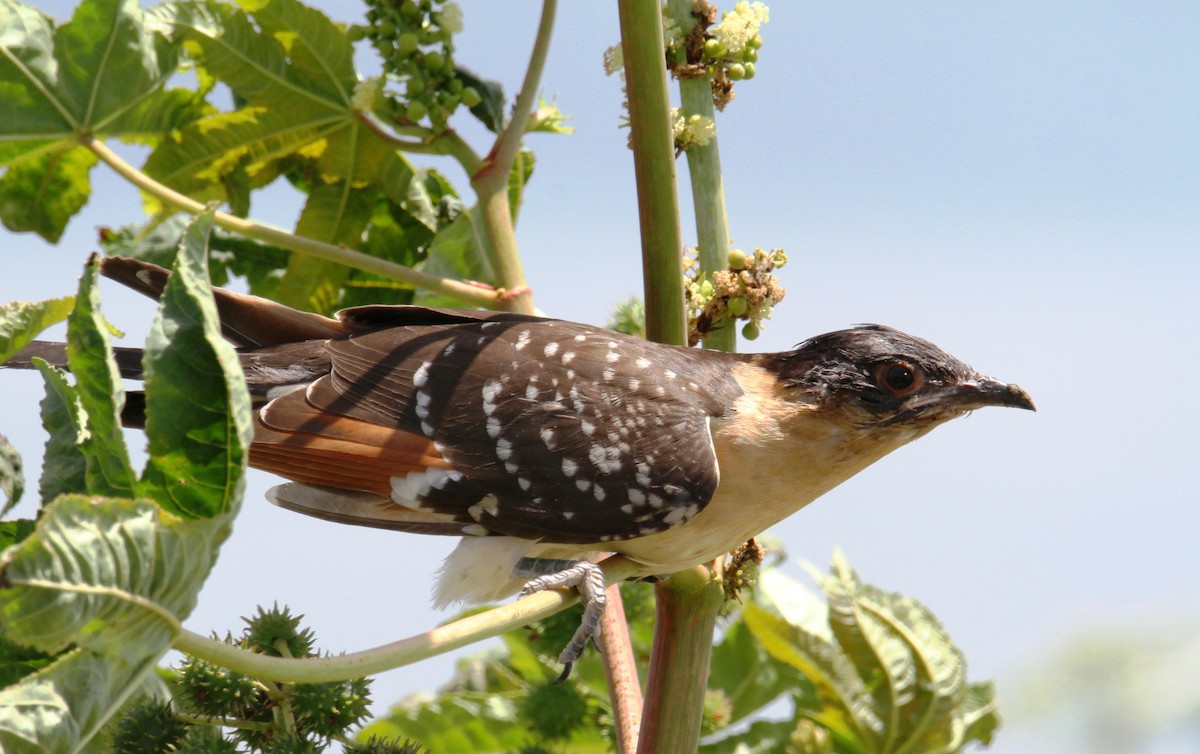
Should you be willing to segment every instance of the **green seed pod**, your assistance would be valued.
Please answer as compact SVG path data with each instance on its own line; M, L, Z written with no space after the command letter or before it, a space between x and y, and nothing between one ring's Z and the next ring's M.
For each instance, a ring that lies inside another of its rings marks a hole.
M733 316L738 317L745 315L748 310L748 303L746 298L741 296L732 297L727 300L727 307L729 311Z
M745 339L750 340L754 340L758 338L761 332L760 328L757 322L751 321L745 324L742 329L742 334Z
M705 41L703 48L703 53L706 58L715 59L722 57L726 51L725 47L718 39L709 39Z
M756 72L756 68L754 63L748 62L744 64L744 79L751 79L755 76Z
M746 267L747 259L746 253L739 249L734 249L729 252L728 261L730 269L735 270L742 270Z
M763 44L763 40L760 34L756 34L749 39L746 43L748 47L755 49L761 48Z
M461 103L470 108L480 104L482 98L479 92L473 87L466 87L462 89L461 98Z
M428 114L428 108L424 103L418 100L413 100L408 105L406 109L406 117L413 122L419 121Z
M397 38L396 45L397 52L402 55L406 56L410 55L418 49L418 38L416 34L410 31L406 31Z
M727 73L730 80L740 80L747 77L746 65L735 63L728 66Z
M759 56L758 51L750 46L743 50L742 59L744 63L753 63L757 61Z
M431 72L435 72L441 69L445 63L445 58L440 52L432 51L425 55L423 63L425 69Z

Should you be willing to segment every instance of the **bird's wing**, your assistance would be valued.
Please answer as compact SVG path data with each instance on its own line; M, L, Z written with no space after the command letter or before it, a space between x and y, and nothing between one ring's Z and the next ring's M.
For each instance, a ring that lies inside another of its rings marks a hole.
M473 320L459 312L454 323L400 326L324 343L332 363L330 374L268 404L260 413L261 427L251 455L255 465L308 484L389 495L397 506L442 517L467 533L498 534L563 543L594 543L642 536L684 523L701 510L716 490L719 473L707 423L737 396L736 382L711 364L701 374L687 352L570 323L515 316ZM400 528L395 521L380 521L381 527ZM411 320L416 311L395 312Z

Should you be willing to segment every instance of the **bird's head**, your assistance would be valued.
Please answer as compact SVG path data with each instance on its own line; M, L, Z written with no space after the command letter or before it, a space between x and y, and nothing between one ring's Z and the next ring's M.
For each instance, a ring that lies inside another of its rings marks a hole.
M802 343L792 351L775 355L775 370L786 389L802 395L804 402L828 418L834 415L845 428L880 438L894 434L905 437L904 442L923 435L937 425L968 412L991 405L1036 410L1031 398L1024 389L983 375L930 342L882 325L866 325L817 336Z

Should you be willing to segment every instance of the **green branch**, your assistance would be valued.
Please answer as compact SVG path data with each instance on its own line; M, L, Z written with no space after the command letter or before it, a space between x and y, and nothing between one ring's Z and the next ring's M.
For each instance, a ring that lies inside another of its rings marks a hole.
M479 285L440 277L340 246L318 241L218 211L213 220L219 226L247 237L287 249L293 252L333 262L454 297L470 305L496 309L501 303L497 292ZM204 211L204 205L159 183L125 161L103 142L89 135L79 136L80 143L95 154L126 180L169 206L194 215Z
M686 344L686 326L683 302L681 259L682 249L672 130L665 66L661 10L658 3L641 0L618 0L620 23L639 212L646 307L647 337L654 341L673 344Z
M408 665L526 625L574 604L578 597L573 593L549 591L534 594L514 602L440 626L424 633L371 649L348 654L317 658L282 658L252 652L184 630L177 636L172 645L176 650L258 679L297 683L326 683L358 678ZM610 584L637 574L639 567L621 556L606 559L601 565Z
M472 177L472 185L479 199L484 228L485 246L494 276L494 284L503 292L497 304L502 308L529 313L534 311L533 302L520 261L508 191L508 181L530 119L548 54L557 7L557 0L544 0L538 28L523 84L516 99L512 118L497 138L488 156Z

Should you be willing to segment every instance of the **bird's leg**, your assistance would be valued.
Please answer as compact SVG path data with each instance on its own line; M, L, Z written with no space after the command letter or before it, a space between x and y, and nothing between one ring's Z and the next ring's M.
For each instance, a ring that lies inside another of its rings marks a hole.
M579 592L584 608L584 612L580 625L570 641L560 654L559 660L564 666L563 673L555 683L560 683L569 676L573 663L578 659L589 640L595 642L600 633L600 622L606 608L605 580L603 572L597 564L586 561L534 558L522 558L513 570L514 576L533 577L521 590L519 598L543 590L561 588L574 588Z

